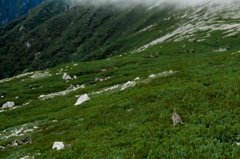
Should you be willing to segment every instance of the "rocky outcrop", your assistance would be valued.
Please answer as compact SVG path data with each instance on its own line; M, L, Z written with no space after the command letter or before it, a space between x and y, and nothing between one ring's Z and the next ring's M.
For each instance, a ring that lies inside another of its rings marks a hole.
M58 150L60 150L64 148L65 146L63 142L54 142L52 149L56 149L55 148Z
M33 75L30 77L33 79L40 78L48 76L52 76L51 75L49 72L45 71L46 72L37 72Z
M129 81L123 85L121 89L122 90L123 90L130 87L134 87L136 84L136 82L134 81Z
M7 102L1 106L3 107L1 108L10 108L14 106L16 104L13 102Z
M79 105L86 102L90 100L90 99L87 94L80 96L76 103L73 105L76 105L74 106Z

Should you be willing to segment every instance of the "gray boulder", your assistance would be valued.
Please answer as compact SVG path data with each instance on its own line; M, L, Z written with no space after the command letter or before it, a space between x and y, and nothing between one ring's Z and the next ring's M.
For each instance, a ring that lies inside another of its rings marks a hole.
M64 148L65 146L63 142L54 142L52 149L57 148L55 149L60 150Z
M16 104L13 102L7 102L1 106L3 107L1 108L10 108L14 106Z
M79 105L90 100L90 99L87 94L80 96L76 103L73 105L76 105L74 106Z

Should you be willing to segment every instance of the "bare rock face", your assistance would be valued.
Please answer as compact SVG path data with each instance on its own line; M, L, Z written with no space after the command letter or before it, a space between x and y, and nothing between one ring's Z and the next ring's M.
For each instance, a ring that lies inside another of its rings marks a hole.
M16 104L13 102L7 102L1 106L3 107L1 108L10 108L14 106Z
M66 73L63 73L65 74L61 77L65 80L72 79L71 76Z
M60 150L64 148L65 146L63 142L54 142L52 149L57 148L55 149Z
M80 96L76 103L73 105L79 105L90 100L90 99L87 94Z
M123 85L121 89L121 91L125 89L130 87L134 87L136 84L136 82L134 81L129 81Z

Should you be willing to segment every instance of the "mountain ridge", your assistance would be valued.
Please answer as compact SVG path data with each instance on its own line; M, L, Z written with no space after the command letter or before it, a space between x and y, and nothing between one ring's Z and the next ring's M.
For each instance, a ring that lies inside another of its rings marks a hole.
M110 4L105 6L80 3L65 11L65 3L45 3L49 8L40 10L43 4L31 10L31 14L10 23L1 30L0 38L7 37L14 37L14 33L21 35L15 39L17 43L0 40L0 44L7 48L5 54L0 53L1 58L7 59L12 53L10 62L14 63L12 59L16 58L21 59L13 52L22 47L16 45L20 39L24 49L32 53L34 60L42 61L35 66L44 66L48 58L52 62L53 53L55 48L61 48L55 52L60 57L53 59L67 58L73 49L72 59L68 62L45 69L19 70L18 75L0 80L0 142L0 158L6 159L19 158L104 158L108 159L119 158L236 158L240 156L239 146L240 138L239 123L240 99L239 90L240 86L239 79L240 56L239 15L240 2L223 4L213 2L197 5L179 5L167 3L146 5L136 4L116 8ZM173 125L172 115L175 109L184 124ZM38 12L45 16L40 24L33 21ZM52 149L56 142L61 144L61 150ZM90 48L85 54L80 54L80 59L75 58L84 49ZM46 14L47 10L54 11L50 17ZM90 46L100 45L91 51ZM66 57L61 53L66 48ZM44 46L41 52L36 51ZM100 41L105 38L109 40Z

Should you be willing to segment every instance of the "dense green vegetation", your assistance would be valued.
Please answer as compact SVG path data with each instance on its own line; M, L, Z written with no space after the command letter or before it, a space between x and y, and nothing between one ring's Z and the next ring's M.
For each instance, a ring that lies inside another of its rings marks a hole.
M31 100L31 104L13 110L2 112L0 116L1 123L0 130L12 130L26 123L39 126L39 130L31 134L32 144L27 144L16 148L6 147L16 138L2 139L0 144L6 148L0 153L1 158L10 158L18 156L41 154L35 158L236 158L240 155L239 148L235 143L240 140L239 135L239 82L239 62L240 56L237 52L237 46L231 46L232 49L225 52L212 52L213 47L206 42L197 42L187 43L188 47L194 49L195 53L182 53L181 49L185 41L178 42L167 42L153 46L145 51L138 53L128 53L105 60L78 63L76 67L73 63L59 66L47 71L53 75L37 79L31 79L30 75L0 84L1 89L5 97L1 104L7 101L14 101L18 106ZM141 78L136 86L122 91L118 89L100 94L90 95L91 101L78 106L73 106L77 99L75 95L94 92L132 80L137 77ZM70 84L77 85L85 84L86 88L75 91L64 96L56 97L52 99L42 100L37 99L40 95L65 90ZM174 126L171 118L173 107L177 107L177 112L181 117L185 125ZM78 79L67 82L61 78L62 74L56 75L62 67L70 76L77 75ZM55 141L62 141L69 146L62 150L58 151L50 149ZM171 75L149 79L148 75L173 70L178 72ZM230 41L238 41L239 37L230 37L222 40L223 45ZM107 77L112 76L106 82L95 81L95 77ZM104 72L98 72L104 68L114 68ZM217 34L213 33L212 42ZM65 70L68 65L69 70ZM15 99L16 95L20 98ZM127 111L133 108L131 112Z
M166 4L162 9L147 11L147 7L141 4L133 4L120 7L115 4L99 5L95 5L91 3L84 2L66 11L67 6L66 6L64 1L51 0L43 3L30 11L30 13L19 19L15 20L2 28L0 31L0 59L2 63L0 67L0 79L1 79L25 72L45 69L69 62L86 61L101 59L125 52L139 46L136 40L128 37L127 45L122 44L123 39L132 34L166 17L169 11L174 10L174 5L170 4ZM149 42L153 39L158 37L156 35L150 39L141 38L141 42ZM20 31L21 26L25 27Z
M168 18L170 13L165 14L165 9L171 11L175 7L167 3L144 14L147 8L140 5L133 7L131 12L127 12L125 8L115 8L117 6L94 6L90 4L76 6L69 10L55 16L36 26L31 30L26 29L18 34L24 34L25 39L36 38L29 49L33 52L42 52L27 66L29 70L49 69L10 79L0 80L0 105L12 100L18 107L14 109L8 108L0 109L0 146L6 147L0 150L0 158L9 159L27 156L46 159L79 158L101 158L105 159L146 158L240 158L240 149L236 143L240 141L239 116L240 107L239 87L240 48L239 44L240 38L238 34L224 37L230 33L220 29L210 30L200 30L176 42L178 35L173 36L140 52L136 50L158 38L170 34L180 26L180 20L176 17ZM40 96L68 90L77 85L86 87L49 99L41 100ZM185 124L173 126L172 116L174 107ZM14 26L10 27L13 22L2 29L0 38L6 35L14 35ZM91 100L78 106L74 106L79 96L87 93ZM34 125L38 127L31 132L23 133L23 136L10 136L14 130L25 129L33 129ZM52 150L54 141L62 141L67 146L62 150ZM135 86L121 90L122 85L129 81L134 81L135 77L140 77ZM196 10L189 8L173 10L171 14L184 15L187 9L190 14ZM26 144L15 147L11 146L16 139L23 141L31 141L31 144ZM64 73L77 78L68 80L62 78ZM117 85L118 88L100 93L95 93ZM32 76L41 73L47 76L36 78L31 78ZM226 25L238 21L221 19L221 21L226 20ZM149 25L153 26L145 31L138 32ZM28 19L28 15L17 21L24 21ZM159 76L150 79L152 73ZM186 17L181 22L189 22ZM13 46L12 49L17 48L14 42ZM4 72L4 76L12 75ZM3 32L8 27L9 31ZM114 12L108 8L114 8ZM165 75L158 75L164 72ZM3 133L6 128L7 132Z

